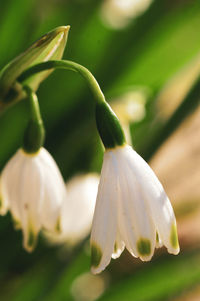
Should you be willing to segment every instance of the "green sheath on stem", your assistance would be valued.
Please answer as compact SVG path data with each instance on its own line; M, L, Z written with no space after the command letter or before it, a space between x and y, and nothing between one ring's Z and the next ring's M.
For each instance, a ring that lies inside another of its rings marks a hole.
M100 135L102 141L106 149L124 145L126 141L125 140L125 136L123 130L117 117L114 113L110 107L106 102L101 102L103 103L97 103L96 106L96 122L98 131Z
M24 134L23 146L23 150L27 153L31 154L35 153L42 147L44 142L45 132L42 119L40 113L40 111L37 97L35 93L27 86L25 86L24 89L26 92L30 103L31 117Z

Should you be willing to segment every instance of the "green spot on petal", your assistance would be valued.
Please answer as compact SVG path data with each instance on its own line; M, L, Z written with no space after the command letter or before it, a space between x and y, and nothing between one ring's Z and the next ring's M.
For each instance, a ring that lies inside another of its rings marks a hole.
M29 231L28 236L28 246L32 248L33 246L34 248L35 240L35 236L33 232L34 231Z
M20 221L18 221L13 215L12 218L15 230L17 230L21 228L21 224Z
M179 244L178 240L177 229L175 224L173 224L171 228L170 239L171 244L174 249L175 249L179 248Z
M36 245L37 239L37 235L33 228L34 227L30 224L29 223L28 234L27 232L28 238L27 236L27 241L28 242L24 241L24 247L28 252L32 252Z
M100 262L102 257L102 253L101 248L97 245L93 243L91 245L91 265L95 267L97 267L98 266Z
M117 241L116 243L115 241L114 248L114 253L117 253L118 249Z
M156 234L156 242L159 243L159 237L157 231Z
M149 239L142 238L138 240L137 245L137 249L140 255L150 255L151 251L151 243Z
M57 222L55 227L55 231L58 233L61 233L61 229L62 231L61 226L61 221L60 217L58 217Z

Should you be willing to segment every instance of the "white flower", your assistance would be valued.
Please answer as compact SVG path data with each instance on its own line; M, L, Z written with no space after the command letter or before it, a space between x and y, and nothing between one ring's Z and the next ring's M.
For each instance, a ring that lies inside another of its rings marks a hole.
M120 29L126 27L131 21L132 20L140 15L146 10L147 10L150 5L152 1L153 0L104 0L103 2L102 0L101 12L101 16L104 23L108 26L115 29Z
M57 244L67 243L73 245L77 243L85 238L89 235L91 228L95 205L98 187L99 179L99 175L90 173L92 174L80 175L74 177L66 183L67 193L67 200L63 204L61 214L61 223L62 233L50 233L45 231L44 233L50 243Z
M119 146L105 151L103 164L97 198L93 221L91 237L92 259L92 272L96 274L100 272L109 264L111 257L115 258L119 257L125 246L132 255L139 258L144 261L150 260L153 254L155 247L164 244L167 248L169 253L176 254L179 252L179 247L176 229L176 221L171 204L161 184L148 164L129 146L126 144L123 146Z
M4 169L1 176L0 191L1 191L2 205L1 213L5 214L7 209L10 209L14 221L17 228L21 228L23 232L23 242L24 248L28 251L32 251L35 245L39 231L43 227L51 231L58 231L60 226L60 213L62 204L66 196L66 190L65 185L59 170L54 160L48 152L44 148L40 148L38 152L34 154L27 154L20 148L7 164Z

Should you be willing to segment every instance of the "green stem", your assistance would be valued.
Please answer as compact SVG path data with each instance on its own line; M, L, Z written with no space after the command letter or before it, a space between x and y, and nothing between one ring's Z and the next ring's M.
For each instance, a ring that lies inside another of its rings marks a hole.
M42 71L50 69L64 69L71 70L77 72L82 76L85 78L88 83L90 88L92 91L94 96L97 103L100 103L105 102L105 98L103 93L100 88L95 78L89 70L83 66L74 62L66 60L53 60L51 61L43 62L33 66L29 68L21 74L21 75L17 80L21 82L23 82L31 76Z
M31 115L31 117L28 124L24 134L23 147L24 151L27 153L35 153L42 147L44 142L45 132L42 119L41 117L39 105L37 96L28 86L24 86L23 88L27 95L29 100Z
M32 90L29 86L24 86L23 89L26 93L28 97L30 105L31 112L31 116L32 120L37 121L35 122L41 123L42 121L38 100L36 93L33 91Z
M105 98L96 80L89 70L83 66L71 61L63 60L56 60L50 61L40 63L31 67L24 72L18 79L22 84L31 76L39 72L49 69L62 68L74 71L79 73L85 78L89 85L92 91L96 101L96 121L98 130L103 143L106 149L124 145L125 143L125 136L123 130L117 117L112 110L105 100Z

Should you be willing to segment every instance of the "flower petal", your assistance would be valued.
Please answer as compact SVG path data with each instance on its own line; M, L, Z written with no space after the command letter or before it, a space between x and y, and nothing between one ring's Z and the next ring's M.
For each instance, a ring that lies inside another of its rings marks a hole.
M24 248L28 251L32 251L35 246L37 238L38 233L41 227L41 218L40 214L41 210L41 202L43 198L44 193L43 188L43 179L42 168L38 159L38 155L32 156L24 154L24 159L20 169L21 171L20 181L18 186L19 206L19 210L22 226L24 236L23 241Z
M20 225L20 217L18 205L18 187L20 179L20 169L21 163L23 160L23 156L21 152L21 150L18 150L14 156L10 159L4 168L2 172L1 181L1 190L3 202L4 202L9 206L14 220Z
M3 199L2 192L2 181L0 176L0 215L5 215L7 213L9 206L8 200L4 198Z
M123 252L125 247L125 243L123 241L119 232L118 230L117 235L114 246L114 252L112 254L112 258L115 259L119 257L120 257L121 253Z
M112 254L114 250L114 244L116 239L117 217L117 204L116 200L117 196L117 183L114 176L114 171L110 157L110 153L105 151L103 165L101 173L101 177L98 192L95 210L92 227L91 240L91 255L92 267L91 269L94 274L101 272L109 263L111 259Z
M68 196L67 194L68 201L64 203L62 214L62 223L63 235L66 239L69 238L76 241L82 239L88 235L91 229L92 221L94 213L95 206L98 188L99 181L99 177L95 174L89 174L87 175L80 175L73 178L67 183L67 190ZM74 222L75 216L76 218L76 222Z
M61 227L61 208L63 203L67 198L65 183L64 182L60 172L54 160L48 152L43 148L40 151L41 153L39 158L40 162L43 166L43 170L44 180L43 184L44 186L44 200L43 198L41 217L44 228L51 231L55 231L59 232Z
M120 193L121 191L120 200L120 212L121 216L120 220L123 225L122 228L120 223L120 229L122 229L123 235L123 239L126 240L128 250L130 251L133 256L138 256L144 261L150 260L153 254L155 246L156 234L155 227L153 224L143 193L135 175L133 166L128 162L126 157L124 157L124 150L126 147L117 150L116 157L118 161L120 177ZM128 238L124 239L124 236Z
M164 245L163 244L157 232L156 233L156 248L160 248Z
M161 240L167 248L170 253L177 254L179 251L179 246L177 237L176 224L176 220L174 214L173 209L169 200L161 184L157 178L153 171L150 167L131 147L127 146L126 149L126 154L129 164L133 166L136 177L139 184L140 185L148 205L149 210L153 219L156 229Z

